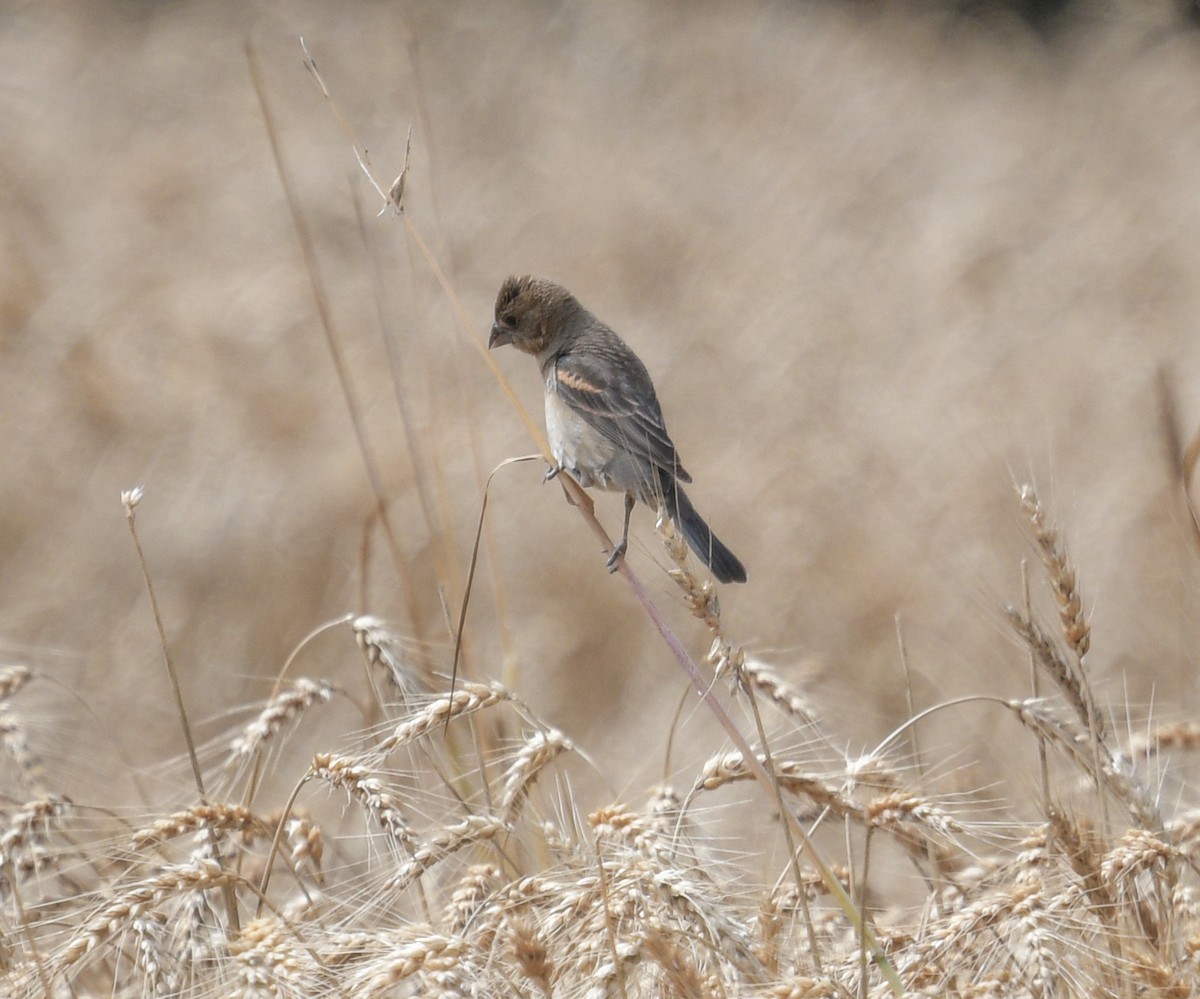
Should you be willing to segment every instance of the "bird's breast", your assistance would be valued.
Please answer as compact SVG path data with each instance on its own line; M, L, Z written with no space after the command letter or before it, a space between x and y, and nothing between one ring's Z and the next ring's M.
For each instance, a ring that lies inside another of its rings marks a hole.
M613 480L611 467L618 450L612 443L562 400L555 389L554 375L552 371L546 383L545 412L548 441L557 464L585 487L596 486L603 488L627 488L622 484Z

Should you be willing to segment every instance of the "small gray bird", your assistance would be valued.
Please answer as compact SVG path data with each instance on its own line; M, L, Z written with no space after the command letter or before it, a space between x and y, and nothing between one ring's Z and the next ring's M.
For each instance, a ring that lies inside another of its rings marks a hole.
M693 551L721 582L746 582L744 565L711 531L678 483L693 481L682 466L666 427L651 379L643 363L618 335L587 311L569 291L547 280L526 276L506 279L497 297L488 348L509 344L537 358L544 379L546 424L550 445L557 465L546 476L550 479L564 470L580 484L625 492L624 533L607 561L612 572L627 549L630 516L636 500L667 511Z

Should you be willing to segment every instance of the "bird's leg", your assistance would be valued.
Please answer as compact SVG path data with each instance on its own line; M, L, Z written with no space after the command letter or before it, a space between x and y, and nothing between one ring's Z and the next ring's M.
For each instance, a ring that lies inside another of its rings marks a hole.
M561 464L555 464L549 467L543 478L543 485L558 477L565 470ZM577 506L577 501L571 490L565 482L560 481L563 491L564 496L569 505L573 506Z
M613 549L608 559L607 566L610 572L616 572L620 560L624 557L628 545L628 537L630 518L636 500L632 493L626 493L625 503L623 533L620 541Z

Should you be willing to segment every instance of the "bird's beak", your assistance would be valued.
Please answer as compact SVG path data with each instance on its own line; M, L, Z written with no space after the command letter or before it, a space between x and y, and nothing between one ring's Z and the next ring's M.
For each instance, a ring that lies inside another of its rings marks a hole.
M498 346L508 345L512 343L512 331L498 323L494 323L491 329L488 344L488 350Z

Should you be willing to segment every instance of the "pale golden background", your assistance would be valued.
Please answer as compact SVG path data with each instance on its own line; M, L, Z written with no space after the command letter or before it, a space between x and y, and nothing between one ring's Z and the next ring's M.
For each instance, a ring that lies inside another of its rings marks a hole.
M901 613L918 708L964 692L1023 693L1027 668L999 609L1020 599L1020 560L1034 557L1011 485L1032 475L1068 540L1095 625L1091 666L1103 703L1150 705L1164 719L1194 711L1197 561L1157 387L1166 378L1185 439L1200 425L1200 36L1171 4L1095 5L1044 34L1001 12L961 18L944 5L801 3L132 3L4 4L0 40L0 656L52 678L25 701L60 788L103 798L127 770L182 751L148 603L119 502L120 490L145 483L138 524L192 710L210 720L258 698L306 632L358 606L361 537L371 498L278 180L243 48L254 44L375 449L421 613L413 625L376 531L368 608L449 653L437 584L455 614L480 499L479 473L533 446L396 218L371 219L364 248L351 193L378 207L327 104L302 66L301 34L381 175L398 173L409 123L414 129L408 208L483 336L496 287L510 271L557 278L635 345L652 371L701 510L749 568L750 584L721 592L727 630L804 689L848 749L881 737L907 713L893 618ZM473 671L499 677L505 666L493 592L504 590L511 673L522 696L593 755L614 784L635 789L655 779L682 681L665 648L578 518L532 464L499 475L470 630ZM434 539L421 512L381 336L373 265L382 276L382 313L400 349L403 391L440 526ZM638 510L631 560L697 656L709 641L678 606L646 511ZM994 755L1015 722L964 708L927 730L962 762ZM346 628L315 640L294 669L362 690L361 661ZM529 359L504 351L495 357L541 423L538 379ZM600 496L600 517L616 529L620 500ZM716 738L695 718L686 736L711 749ZM433 556L453 532L452 572ZM1041 574L1032 573L1046 621L1053 622Z

